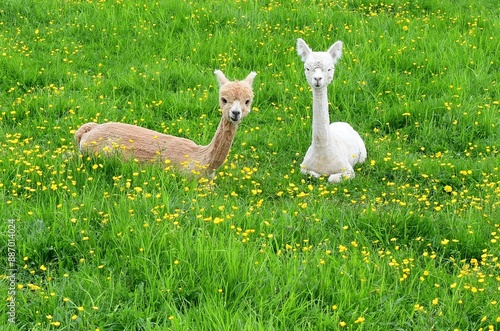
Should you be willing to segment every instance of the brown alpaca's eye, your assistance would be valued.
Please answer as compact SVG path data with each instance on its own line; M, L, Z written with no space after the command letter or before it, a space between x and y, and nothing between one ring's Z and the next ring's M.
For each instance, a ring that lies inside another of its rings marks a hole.
M226 104L227 102L227 98L226 100L223 96L221 99L222 103Z
M245 103L245 105L249 105L250 101L251 100L246 100Z

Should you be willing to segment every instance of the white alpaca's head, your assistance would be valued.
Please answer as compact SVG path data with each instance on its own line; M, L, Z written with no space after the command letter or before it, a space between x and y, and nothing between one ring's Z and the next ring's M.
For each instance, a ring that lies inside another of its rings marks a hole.
M253 93L252 86L256 73L252 71L243 81L229 81L219 69L215 71L220 87L219 96L219 101L223 119L235 124L239 124L240 121L247 116L251 109L251 105L253 100Z
M313 52L302 38L298 38L297 43L297 52L304 63L305 75L309 85L314 89L320 89L326 86L332 82L334 76L335 64L341 58L343 45L341 41L336 42L325 52Z

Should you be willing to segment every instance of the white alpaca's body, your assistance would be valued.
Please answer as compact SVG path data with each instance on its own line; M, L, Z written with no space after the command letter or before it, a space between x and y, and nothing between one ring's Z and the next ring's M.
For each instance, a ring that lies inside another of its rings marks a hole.
M158 161L165 162L181 170L198 174L211 176L224 162L230 150L238 126L241 121L250 111L253 98L252 84L255 76L254 72L250 73L245 80L230 82L219 69L215 71L220 86L219 101L222 112L222 118L211 142L204 147L188 139L174 136L137 126L128 124L114 122L99 124L91 122L82 125L75 133L76 142L81 152L92 153L102 153L106 155L115 155L127 159L135 159L141 162L151 162Z
M318 177L326 175L330 183L338 183L344 178L350 179L355 176L353 167L356 163L365 161L367 154L364 143L361 137L347 122L335 122L330 124L328 106L327 86L333 79L335 64L342 54L342 42L338 41L332 45L327 52L313 52L300 37L297 41L297 52L304 62L305 74L313 94L312 143L307 152L301 166L302 173Z

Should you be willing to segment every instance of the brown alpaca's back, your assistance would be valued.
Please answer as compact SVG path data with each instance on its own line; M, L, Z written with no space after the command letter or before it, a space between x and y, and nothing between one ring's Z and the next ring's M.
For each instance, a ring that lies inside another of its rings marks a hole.
M140 162L149 162L162 159L162 154L168 153L168 159L174 163L180 163L186 161L187 155L191 154L193 150L200 147L190 140L161 133L148 129L133 125L114 122L99 124L90 122L83 125L75 133L75 138L81 151L96 153L104 152L107 155L119 153L129 159L136 159Z

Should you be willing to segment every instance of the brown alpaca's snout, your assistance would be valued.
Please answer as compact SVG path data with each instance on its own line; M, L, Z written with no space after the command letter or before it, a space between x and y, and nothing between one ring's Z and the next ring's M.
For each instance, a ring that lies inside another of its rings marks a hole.
M236 123L240 122L242 118L242 109L240 104L237 100L232 106L229 113L230 120Z

